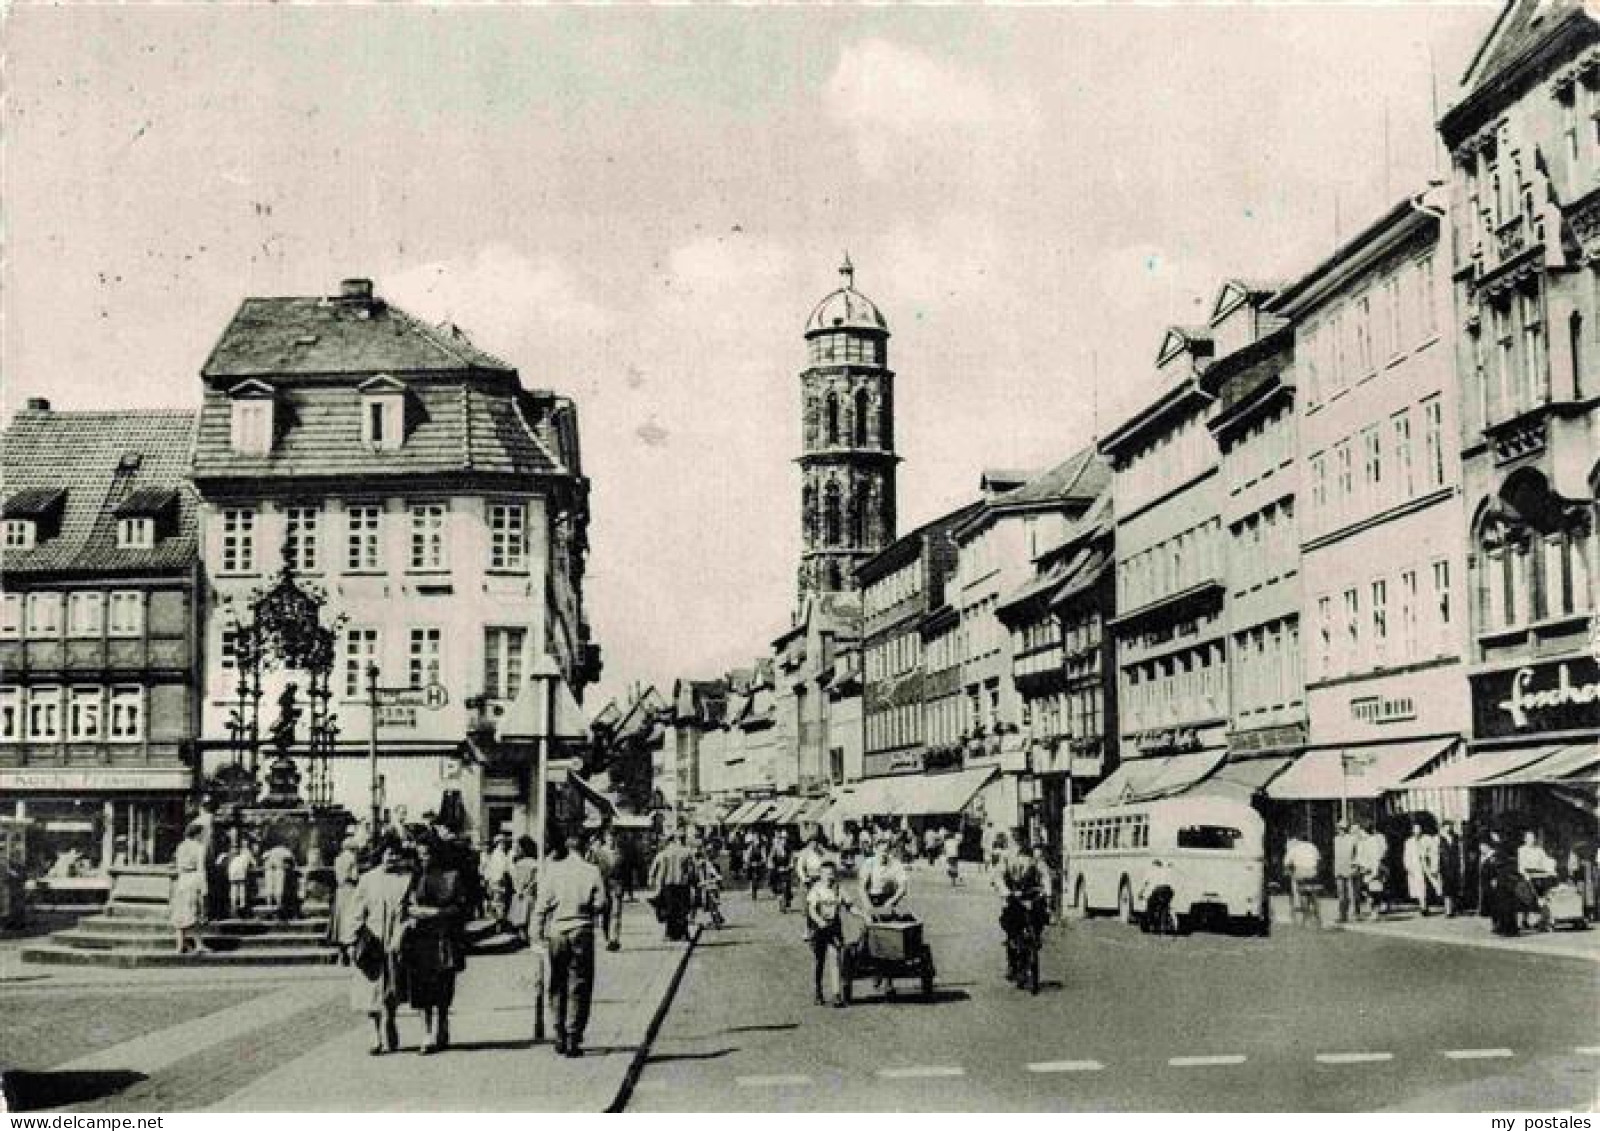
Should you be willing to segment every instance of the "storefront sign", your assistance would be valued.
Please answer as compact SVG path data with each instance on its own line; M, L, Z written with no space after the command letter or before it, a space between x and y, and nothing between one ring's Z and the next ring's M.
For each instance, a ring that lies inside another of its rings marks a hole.
M417 710L416 706L392 705L379 705L376 720L378 726L396 728L415 729L417 725Z
M864 759L863 769L867 776L875 776L902 773L915 773L923 771L923 752L919 747L885 752L875 752L867 755Z
M1169 728L1142 732L1133 736L1136 748L1142 753L1155 751L1176 752L1186 752L1201 749L1200 733L1194 728L1183 728Z
M14 769L0 770L0 791L56 792L63 793L86 792L166 792L186 790L191 783L191 772L186 768L180 767L169 770L61 769Z
M1588 656L1534 664L1472 677L1475 730L1478 737L1493 737L1600 728L1600 664Z

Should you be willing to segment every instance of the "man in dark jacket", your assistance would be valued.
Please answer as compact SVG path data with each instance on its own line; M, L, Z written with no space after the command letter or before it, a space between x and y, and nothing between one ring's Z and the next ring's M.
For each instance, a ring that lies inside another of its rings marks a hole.
M673 835L658 852L651 865L650 884L656 893L654 901L666 928L665 938L670 941L681 941L687 939L687 929L695 867L692 853L687 846L685 833L679 831Z

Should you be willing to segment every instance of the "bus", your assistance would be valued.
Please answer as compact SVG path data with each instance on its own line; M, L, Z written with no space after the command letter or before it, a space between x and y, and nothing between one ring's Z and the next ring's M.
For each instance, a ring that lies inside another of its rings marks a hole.
M1210 796L1188 796L1101 808L1068 810L1065 816L1066 882L1073 909L1079 914L1116 913L1123 922L1133 922L1145 912L1146 884L1157 861L1163 865L1162 880L1173 888L1172 910L1182 928L1208 913L1240 921L1262 934L1267 929L1264 880L1264 826L1260 815L1245 802Z

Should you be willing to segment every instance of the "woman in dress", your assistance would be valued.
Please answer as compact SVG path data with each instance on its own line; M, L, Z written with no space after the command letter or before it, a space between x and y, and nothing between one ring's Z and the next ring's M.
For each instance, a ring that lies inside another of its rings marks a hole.
M407 912L414 880L410 855L398 837L386 836L380 843L380 864L359 877L353 900L352 940L363 931L370 932L382 960L372 966L372 977L358 964L353 973L351 1007L367 1013L373 1019L374 1033L371 1055L395 1051L399 1043L395 1014L401 995L403 969L399 958L408 923Z
M196 932L203 921L207 895L207 864L204 844L205 828L196 821L187 827L184 840L178 845L174 860L177 876L172 888L169 905L170 922L176 933L176 948L179 955L191 952L200 953L206 950Z
M515 858L512 867L513 890L509 918L516 935L526 946L530 941L529 926L537 892L537 875L538 863L536 846L531 836L524 835L518 839Z
M356 837L351 836L344 839L341 850L333 864L334 887L327 931L327 941L338 948L341 964L348 965L350 961L350 947L354 939L356 890L360 876Z
M432 837L422 837L417 846L419 869L408 907L409 928L402 952L405 969L406 998L423 1016L425 1035L419 1054L426 1055L444 1050L449 1044L449 1011L453 1002L457 975L465 966L465 949L460 933L466 919L466 900L459 872L446 866Z

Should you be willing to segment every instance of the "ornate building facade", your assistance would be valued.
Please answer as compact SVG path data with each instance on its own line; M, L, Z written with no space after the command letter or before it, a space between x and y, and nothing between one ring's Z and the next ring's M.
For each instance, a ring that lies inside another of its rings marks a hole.
M896 455L894 451L894 374L888 367L888 324L875 305L854 288L854 269L847 256L840 270L842 286L819 302L806 324L807 366L801 373L802 399L802 555L799 568L797 610L809 595L855 590L854 568L892 542L896 531Z

